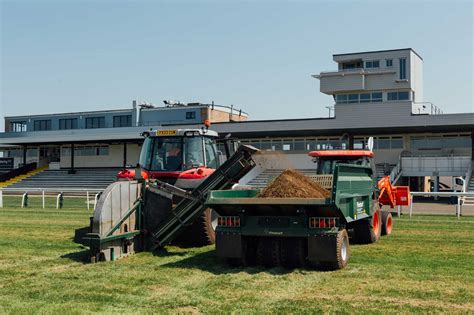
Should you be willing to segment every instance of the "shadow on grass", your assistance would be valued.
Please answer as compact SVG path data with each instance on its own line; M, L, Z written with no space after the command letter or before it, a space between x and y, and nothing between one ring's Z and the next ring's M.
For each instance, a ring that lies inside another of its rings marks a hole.
M77 262L83 263L85 264L89 262L89 250L82 247L80 248L84 250L82 250L78 252L74 252L66 254L59 256L63 259L68 259Z
M248 267L235 267L228 264L227 261L217 257L214 250L207 251L202 253L194 254L190 254L189 252L171 253L161 249L155 253L152 254L163 257L168 256L183 256L192 255L178 261L169 263L162 265L164 267L176 268L197 269L209 272L217 275L244 272L250 274L255 274L263 272L275 275L285 275L293 272L295 270L280 268L282 267L274 268L268 268L260 266Z

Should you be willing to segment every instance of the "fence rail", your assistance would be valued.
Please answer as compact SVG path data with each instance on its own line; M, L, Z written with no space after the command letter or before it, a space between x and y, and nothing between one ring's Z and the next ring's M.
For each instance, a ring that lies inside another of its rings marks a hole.
M36 193L41 196L42 200L42 208L44 209L46 205L46 197L55 197L56 201L56 209L62 208L64 195L66 193L73 193L75 194L82 193L86 198L87 209L90 210L91 198L92 194L94 197L94 210L96 206L98 199L100 195L105 189L89 188L0 188L0 208L3 208L4 204L3 199L4 195L11 195L7 193L20 193L18 195L19 197L21 193L21 204L20 203L21 208L27 207L29 193Z
M457 197L457 203L453 206L455 206L456 215L458 219L459 219L462 213L462 197L468 197L466 196L474 197L474 192L410 192L411 198L410 208L409 212L409 216L412 217L413 209L413 196L436 197ZM398 215L399 217L401 212L401 208L399 205L398 207Z

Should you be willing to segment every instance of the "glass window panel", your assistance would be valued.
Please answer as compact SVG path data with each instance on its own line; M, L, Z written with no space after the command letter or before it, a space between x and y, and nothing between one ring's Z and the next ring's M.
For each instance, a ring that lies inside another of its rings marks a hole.
M398 99L401 100L409 100L409 92L399 92L398 95Z
M371 97L370 93L362 93L364 94L360 94L360 103L365 103L370 102L370 97Z
M305 141L303 140L295 140L294 145L294 150L306 150L305 143Z
M388 92L387 95L387 100L390 101L398 100L398 93L396 92Z
M391 59L387 59L386 62L386 67L393 67L393 60Z
M345 94L341 94L343 95L336 95L336 103L347 103L347 95Z
M348 97L349 103L358 103L359 101L359 94L349 94Z
M272 148L271 143L270 141L262 141L261 144L261 149L264 150L270 150Z
M390 147L390 140L389 138L382 137L378 139L378 149L389 149Z
M379 68L380 67L380 63L379 60L376 60L372 62L372 67L375 68Z
M373 93L372 94L372 102L382 102L382 92L375 92Z
M403 147L403 139L401 138L392 138L391 141L391 148L394 149L402 149Z

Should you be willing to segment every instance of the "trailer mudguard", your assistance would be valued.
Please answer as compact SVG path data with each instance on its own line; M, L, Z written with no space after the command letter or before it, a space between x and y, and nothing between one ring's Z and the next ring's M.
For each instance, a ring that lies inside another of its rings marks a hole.
M309 236L308 239L308 260L315 262L322 261L337 261L337 254L334 249L337 245L337 234L323 234L325 235Z
M216 232L216 250L217 256L221 257L230 258L242 258L242 238L241 234L237 233L221 232Z

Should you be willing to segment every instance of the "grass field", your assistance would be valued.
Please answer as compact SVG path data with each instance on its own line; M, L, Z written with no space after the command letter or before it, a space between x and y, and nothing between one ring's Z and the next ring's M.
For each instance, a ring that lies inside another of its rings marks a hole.
M114 262L87 264L81 262L85 252L84 248L72 242L73 229L87 225L90 213L77 207L58 210L34 208L22 209L9 207L0 209L0 313L90 313L95 312L118 313L226 313L231 312L244 313L313 313L317 312L378 313L421 312L474 313L474 217L464 217L459 221L454 217L430 216L396 219L394 233L375 244L367 246L351 246L352 255L348 268L335 272L250 268L230 268L214 256L213 246L190 249L168 247L155 253L142 253Z

